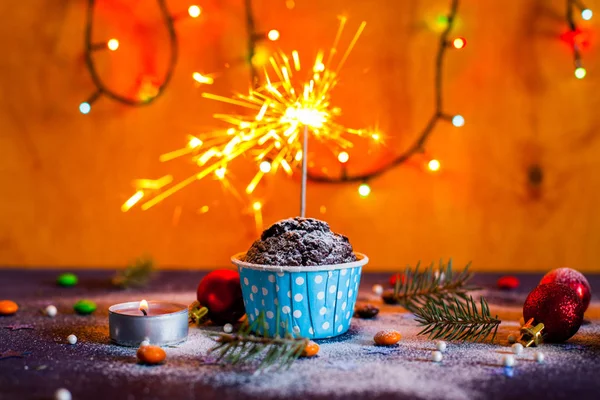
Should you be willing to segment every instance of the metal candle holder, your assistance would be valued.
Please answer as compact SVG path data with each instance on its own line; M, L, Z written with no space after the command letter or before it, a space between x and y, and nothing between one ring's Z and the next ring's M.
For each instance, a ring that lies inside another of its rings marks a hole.
M148 301L150 311L148 315L144 315L140 310L139 315L130 315L131 311L139 309L140 302L130 302L117 304L109 307L109 326L110 338L113 343L124 346L137 347L142 341L147 340L154 345L172 345L185 341L188 335L188 310L186 306L180 304L164 302ZM174 312L167 312L156 315L152 315L152 309L163 309L166 307L175 310Z

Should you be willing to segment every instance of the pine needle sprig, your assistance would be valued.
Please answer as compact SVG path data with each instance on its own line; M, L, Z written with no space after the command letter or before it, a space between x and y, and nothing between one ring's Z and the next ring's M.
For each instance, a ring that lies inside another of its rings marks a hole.
M284 337L269 337L265 324L265 320L264 313L261 313L252 324L243 325L241 329L235 334L220 333L216 339L217 345L208 351L210 353L217 352L217 361L224 361L232 365L237 365L255 361L258 363L257 372L273 367L276 369L286 369L290 367L296 359L300 357L305 348L309 342L307 338L295 337L286 329L286 333ZM260 336L253 334L262 325L264 334Z
M498 318L498 316L492 317L486 300L482 297L480 300L480 309L478 310L475 300L470 295L467 301L461 301L455 298L452 302L442 301L430 301L423 307L415 312L417 322L425 327L418 335L428 335L430 339L440 339L477 342L484 339L492 334L491 342L493 342L496 336L498 328L501 322Z
M115 276L112 279L112 284L121 288L136 287L144 287L150 280L154 271L154 263L151 257L144 256L137 259L123 270L117 272Z
M455 299L467 300L469 291L476 290L479 288L467 285L473 274L469 271L470 263L460 272L455 272L452 268L452 259L445 266L442 260L437 268L432 264L420 271L420 262L415 268L407 267L404 274L398 274L394 290L383 294L384 303L401 305L409 311L414 313L425 305L428 301L451 301Z

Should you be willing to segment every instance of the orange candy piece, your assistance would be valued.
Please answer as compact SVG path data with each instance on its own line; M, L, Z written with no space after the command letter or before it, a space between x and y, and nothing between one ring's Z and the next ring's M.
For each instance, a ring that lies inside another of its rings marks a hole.
M0 315L10 315L15 314L18 310L18 305L14 302L10 300L0 300Z
M137 352L137 357L140 363L151 365L155 365L160 364L164 362L166 358L166 353L163 349L158 346L146 345L139 348Z
M312 357L316 355L319 351L320 347L318 344L313 341L309 341L309 342L305 347L301 355L303 357Z
M393 345L397 343L401 340L401 336L400 332L393 330L385 330L379 332L374 336L374 340L377 345L386 346Z

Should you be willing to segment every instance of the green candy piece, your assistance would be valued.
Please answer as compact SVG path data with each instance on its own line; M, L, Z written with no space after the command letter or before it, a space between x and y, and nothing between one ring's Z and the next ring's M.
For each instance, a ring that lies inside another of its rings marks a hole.
M76 304L75 302L74 308L75 312L81 315L88 315L94 312L97 308L97 307L96 303L90 300L79 300Z
M78 278L75 274L71 273L65 273L60 275L59 275L57 279L57 284L64 287L70 287L75 286L78 282Z

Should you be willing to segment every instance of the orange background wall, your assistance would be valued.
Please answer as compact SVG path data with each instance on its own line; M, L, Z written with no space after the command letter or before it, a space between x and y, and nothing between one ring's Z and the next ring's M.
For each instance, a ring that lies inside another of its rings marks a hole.
M598 11L598 18L588 23L591 44L582 54L589 75L581 81L574 79L570 47L558 38L565 31L564 0L490 1L462 0L455 33L469 39L466 49L447 54L445 98L447 112L465 115L466 125L459 129L443 123L437 127L427 147L427 153L371 182L372 194L366 199L358 197L355 185L309 185L308 215L328 220L334 229L350 237L356 249L371 256L370 270L394 269L416 261L453 257L460 265L472 260L475 269L543 271L561 265L599 273L600 247L600 141L600 51L600 0L585 0L588 7ZM247 248L256 236L253 214L214 180L202 181L145 212L137 208L123 214L119 207L133 193L132 178L158 178L168 173L182 179L195 171L189 162L158 163L159 154L184 146L187 134L222 126L210 115L236 109L201 97L203 90L224 95L247 90L249 73L243 62L246 40L243 0L202 0L203 17L177 23L181 53L172 83L162 97L148 107L130 108L100 98L89 115L80 114L77 107L94 89L83 62L84 1L0 1L0 202L0 265L23 266L115 267L147 252L163 267L209 268L228 264L230 254ZM254 13L259 30L278 29L283 37L276 45L287 51L297 48L307 63L317 50L332 43L339 13L349 17L347 36L365 19L368 25L343 72L333 101L344 110L340 121L349 126L377 125L388 136L386 149L374 150L362 142L351 153L350 172L368 171L381 165L395 153L408 146L427 121L432 109L433 60L438 38L430 23L448 10L449 1L383 0L297 0L295 9L286 9L285 0L254 0ZM119 51L96 53L97 64L108 85L130 96L141 78L160 80L165 71L168 52L167 36L153 1L99 0L94 37L99 41L114 36L121 40ZM264 202L264 224L298 213L298 178L268 177L255 198ZM233 183L242 192L255 167L247 160L232 165ZM310 155L316 166L337 174L334 155L319 151ZM193 71L218 72L214 86L196 87L191 78ZM543 169L543 183L537 187L528 183L528 170L536 164ZM442 170L434 175L423 168L429 156L441 160ZM172 0L167 3L173 12L186 11L188 1ZM207 204L209 213L197 212Z

